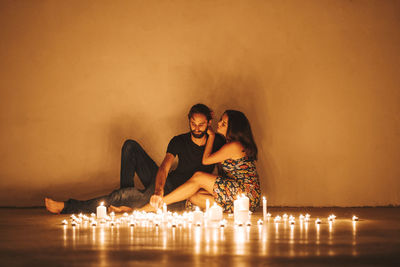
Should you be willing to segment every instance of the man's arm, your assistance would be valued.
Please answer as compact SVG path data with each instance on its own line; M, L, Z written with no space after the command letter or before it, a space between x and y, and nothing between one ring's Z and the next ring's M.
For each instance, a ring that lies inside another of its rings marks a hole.
M170 169L175 158L176 157L172 154L167 152L166 155L159 168L156 176L155 189L155 191L153 195L150 200L150 203L153 207L158 208L162 205L162 198L164 194L164 188L166 180L167 177Z

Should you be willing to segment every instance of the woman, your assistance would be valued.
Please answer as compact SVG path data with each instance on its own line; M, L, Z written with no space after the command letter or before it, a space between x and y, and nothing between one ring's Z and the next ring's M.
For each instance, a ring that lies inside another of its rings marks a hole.
M260 186L255 164L257 157L257 147L254 141L250 125L248 120L242 112L233 110L226 110L218 123L218 127L217 132L225 136L227 143L219 150L211 154L215 135L210 127L207 133L209 135L203 156L203 164L208 165L208 164L221 163L223 174L219 176L211 174L200 172L195 173L188 181L164 197L163 200L167 205L187 199L190 202L202 208L205 208L207 199L213 200L225 210L223 211L233 212L233 203L239 194L244 194L250 199L250 210L253 211L260 205ZM149 211L154 210L155 202L152 198L150 203L143 207L142 210ZM114 207L117 212L119 208L126 211L126 207Z

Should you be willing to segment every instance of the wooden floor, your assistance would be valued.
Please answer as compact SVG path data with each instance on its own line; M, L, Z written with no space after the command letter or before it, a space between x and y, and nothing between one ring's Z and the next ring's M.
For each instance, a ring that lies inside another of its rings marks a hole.
M69 215L51 215L43 209L20 209L0 208L0 266L74 266L78 265L109 266L125 266L129 265L146 266L158 266L162 265L177 266L258 266L262 265L303 266L318 266L322 265L341 266L373 266L400 265L400 208L271 208L272 220L259 227L256 221L262 217L261 212L253 213L252 218L252 226L238 227L233 225L232 217L225 215L228 223L225 228L215 227L179 226L175 228L166 226L153 227L122 225L118 227L98 226L63 226L60 222L64 219L69 219ZM284 222L274 223L272 218L285 213L297 217L294 226ZM302 212L311 214L311 222L307 225L299 222L298 217ZM333 212L337 217L336 221L330 225L326 218ZM359 222L351 222L352 215L359 216ZM315 225L314 220L318 217L323 221L320 225Z

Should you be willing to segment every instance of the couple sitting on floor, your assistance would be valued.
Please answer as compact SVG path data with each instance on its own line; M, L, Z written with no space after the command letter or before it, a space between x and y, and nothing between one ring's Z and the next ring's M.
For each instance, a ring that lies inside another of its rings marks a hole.
M238 194L244 194L250 199L250 210L254 211L260 204L260 186L255 164L257 157L257 147L254 141L249 122L243 112L232 110L226 110L218 123L217 135L211 128L212 112L208 107L202 104L196 104L190 110L188 115L190 132L173 137L169 142L166 154L159 168L155 163L137 142L132 140L127 140L122 147L121 162L120 188L107 195L92 199L83 201L73 199L63 202L58 202L46 197L45 202L47 210L53 213L65 213L94 212L101 201L107 206L109 211L122 212L135 210L154 211L161 207L164 203L168 205L186 200L186 205L189 209L193 205L205 209L207 198L211 203L215 202L226 211L233 212L233 203ZM135 188L133 178L136 173L144 186L144 191ZM175 157L178 157L178 165L176 169L169 172ZM212 174L214 167L218 163L218 175Z

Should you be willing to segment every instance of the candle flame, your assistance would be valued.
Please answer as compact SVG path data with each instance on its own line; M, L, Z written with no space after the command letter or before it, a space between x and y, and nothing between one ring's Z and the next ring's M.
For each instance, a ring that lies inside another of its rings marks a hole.
M102 202L101 201L100 206L103 206L104 202Z

